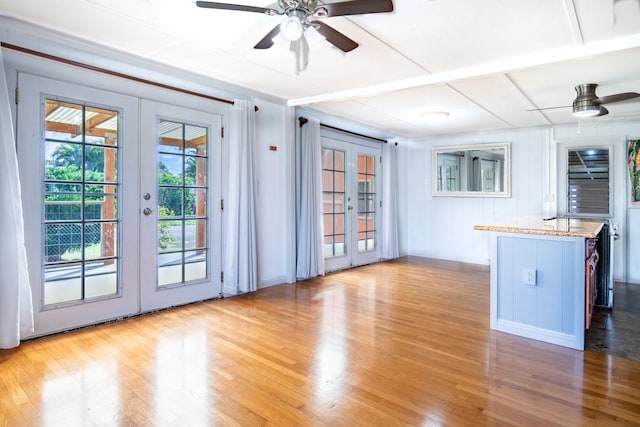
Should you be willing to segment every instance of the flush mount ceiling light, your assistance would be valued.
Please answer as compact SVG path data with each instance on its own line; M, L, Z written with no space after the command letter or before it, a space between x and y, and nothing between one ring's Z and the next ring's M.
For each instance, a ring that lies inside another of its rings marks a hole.
M307 67L309 48L321 42L325 39L334 46L346 53L358 47L357 43L318 19L329 17L375 13L392 12L393 8L392 0L352 0L318 5L318 0L277 0L278 9L234 4L203 1L196 1L197 6L203 8L262 13L270 16L285 15L287 18L270 31L267 35L254 46L255 49L267 49L274 45L274 39L279 35L285 38L290 44L290 50L296 55L296 72L301 72Z
M445 111L429 111L421 114L421 118L428 122L433 123L441 122L450 116L450 113L449 113Z

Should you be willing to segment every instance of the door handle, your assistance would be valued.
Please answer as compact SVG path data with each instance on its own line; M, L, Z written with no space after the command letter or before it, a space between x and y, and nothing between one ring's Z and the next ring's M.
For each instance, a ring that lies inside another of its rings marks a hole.
M352 206L348 206L347 208L348 210L352 210L354 208Z
M152 213L152 209L147 207L148 208L144 208L143 211L144 215L148 216Z

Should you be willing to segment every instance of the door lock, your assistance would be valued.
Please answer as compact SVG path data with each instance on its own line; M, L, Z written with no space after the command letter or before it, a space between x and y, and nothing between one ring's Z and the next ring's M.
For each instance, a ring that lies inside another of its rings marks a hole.
M144 200L150 200L151 196L150 193L145 193L143 196Z

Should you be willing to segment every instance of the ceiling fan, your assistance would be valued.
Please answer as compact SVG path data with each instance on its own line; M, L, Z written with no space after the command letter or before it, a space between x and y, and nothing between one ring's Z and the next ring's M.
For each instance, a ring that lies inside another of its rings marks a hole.
M204 1L196 1L197 6L203 8L262 13L271 16L282 15L287 17L262 38L253 48L258 49L267 49L273 46L275 37L281 36L290 43L290 50L296 54L296 71L299 72L305 69L308 63L309 45L325 39L344 52L349 52L358 47L358 43L321 21L320 18L374 13L393 12L393 0L353 0L334 3L326 3L316 0L278 0L274 7L261 7Z
M610 113L603 105L613 103L625 101L640 97L640 93L632 92L627 92L609 95L602 97L598 97L595 92L597 84L592 83L582 84L575 87L577 95L572 104L573 111L573 115L578 118L591 117L599 117ZM528 111L539 111L557 109L570 108L568 107L553 107L530 110Z
M595 117L604 116L610 112L602 105L605 104L620 102L640 97L640 93L631 92L627 92L609 95L604 97L598 97L595 92L597 84L589 83L591 84L582 84L575 87L577 93L577 97L573 102L573 114L577 117Z

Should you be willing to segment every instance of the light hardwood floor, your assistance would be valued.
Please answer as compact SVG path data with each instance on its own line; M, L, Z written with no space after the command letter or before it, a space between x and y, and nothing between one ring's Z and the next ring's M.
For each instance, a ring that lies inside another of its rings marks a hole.
M589 351L581 352L489 330L489 271L485 267L411 257L367 266L300 283L269 288L251 295L200 303L23 343L17 350L0 351L0 426L142 425L201 426L220 425L261 426L316 425L349 426L402 425L423 426L520 425L640 425L640 363Z

